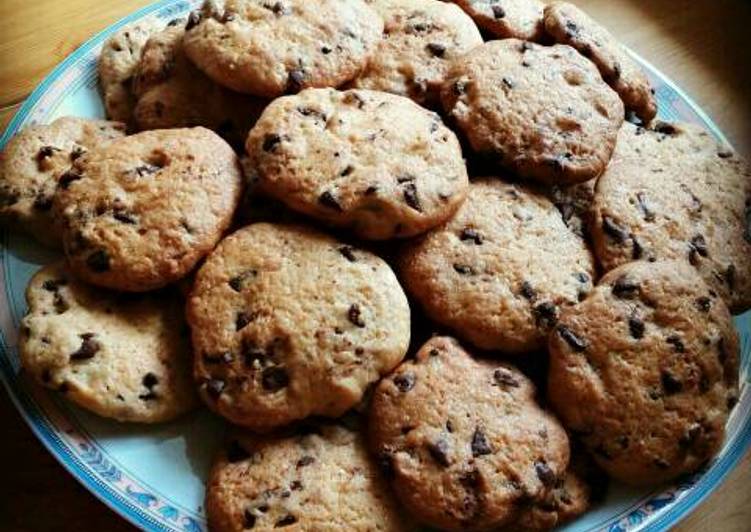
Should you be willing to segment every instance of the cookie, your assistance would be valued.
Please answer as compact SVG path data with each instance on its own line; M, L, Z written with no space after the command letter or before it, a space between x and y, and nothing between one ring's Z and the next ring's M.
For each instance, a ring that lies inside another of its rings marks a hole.
M223 240L199 270L187 308L188 321L192 329L195 355L195 374L203 398L211 408L235 423L261 432L313 415L339 416L359 402L368 386L393 369L406 354L410 337L410 312L406 297L388 264L373 254L338 241L322 233L300 226L259 223L245 227Z
M383 20L362 0L280 0L275 2L264 0L227 0L221 3L207 0L201 9L192 13L187 24L184 45L187 55L199 68L218 83L236 91L267 98L272 98L311 87L337 86L354 78L363 68L378 46L383 29Z
M129 136L90 151L75 161L72 168L59 179L55 208L62 221L64 249L74 272L81 278L95 285L126 291L145 291L162 287L187 275L202 257L212 250L230 223L242 192L242 176L237 156L219 136L204 128L147 131Z
M131 88L132 79L137 65L140 59L142 50L150 35L160 28L161 24L151 19L146 19L123 27L111 36L103 45L98 62L99 81L102 92L105 111L109 119L130 123L135 102Z
M430 318L448 327L458 335L481 348L497 350L512 354L533 352L546 344L548 334L563 309L574 305L592 289L595 271L593 258L584 241L566 227L558 210L544 195L528 187L506 183L497 178L484 178L472 181L467 199L453 218L444 225L430 232L411 246L405 248L399 260L399 273L404 285Z
M487 42L475 48L453 64L442 92L443 107L466 136L472 148L503 167L515 172L521 177L559 185L579 183L598 177L609 161L624 114L623 105L618 96L604 81L594 65L569 46L561 45L546 47L514 39Z
M53 198L59 176L67 170L73 162L89 149L125 135L125 126L121 123L70 117L62 117L47 125L32 125L20 131L5 146L0 157L0 222L31 234L42 243L55 247L61 246L61 230L52 213Z
M24 370L44 386L58 391L77 404L102 416L122 421L152 423L171 420L195 407L197 402L190 370L190 345L182 310L182 302L177 293L168 292L146 295L121 294L98 289L77 280L65 264L61 262L44 267L33 276L25 292L29 309L22 321L19 344L20 357Z
M352 87L384 91L409 97L418 103L433 106L439 105L439 93L452 61L483 42L479 31L472 20L455 5L434 0L376 0L370 5L384 17L384 35L373 57L361 75L352 83Z
M590 233L590 227L592 223L592 215L596 180L591 180L583 183L565 186L552 186L549 190L549 196L551 200L559 210L564 221L568 228L580 237L585 238L589 237Z
M142 130L202 126L214 130L234 147L242 148L248 132L261 113L267 101L232 91L217 84L190 63L183 50L184 20L151 36L144 48L134 76L134 90L137 100L133 114L137 128Z
M269 530L288 527L299 530L405 531L413 529L406 522L378 469L369 457L363 436L344 427L323 425L306 434L266 437L238 434L216 458L207 483L206 510L210 529L217 532L248 530Z
M751 174L748 164L726 147L717 143L708 132L695 125L657 122L652 129L643 129L626 122L622 128L612 162L599 181L596 189L592 230L596 255L606 271L635 259L677 259L693 264L710 288L722 296L732 311L738 314L751 307Z
M598 463L611 476L631 485L658 484L697 470L721 448L729 412L738 397L739 344L727 306L701 279L690 265L676 261L655 262L635 261L608 272L588 298L578 305L563 312L555 331L550 337L549 400L569 430L577 434Z
M349 228L361 238L378 239L414 236L448 219L464 200L469 182L459 143L454 133L445 126L438 115L422 108L408 98L376 91L360 90L308 89L300 94L275 100L266 109L247 139L246 148L257 171L261 189L284 202L288 207L335 226Z
M651 84L646 75L616 38L605 28L597 23L579 8L569 2L553 2L545 7L544 21L546 30L556 42L572 46L595 64L600 71L604 80L619 94L627 111L633 111L644 123L648 123L657 115L657 104Z
M435 337L421 347L414 360L403 363L377 386L372 399L369 422L369 443L372 451L390 478L398 499L419 519L429 525L445 530L487 530L513 522L525 503L543 500L565 472L569 457L569 445L566 433L553 416L541 409L535 401L533 384L515 368L494 361L474 359L451 338Z
M545 30L543 22L543 14L544 4L537 0L452 0L465 10L481 28L493 36L500 39L515 38L531 41L539 41L545 36Z

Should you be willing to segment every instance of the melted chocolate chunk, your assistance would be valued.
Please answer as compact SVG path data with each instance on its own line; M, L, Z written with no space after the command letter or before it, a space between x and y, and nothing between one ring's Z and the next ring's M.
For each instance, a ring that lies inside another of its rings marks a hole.
M282 142L282 137L277 134L267 134L264 139L264 141L262 145L262 149L266 152L274 152L279 144Z
M655 220L655 214L651 209L644 193L640 191L637 195L638 206L642 213L643 217L647 222L651 222Z
M249 313L243 312L238 312L236 316L236 331L239 331L249 324L253 320L255 316Z
M446 50L446 46L442 44L436 43L429 43L426 48L431 54L435 57L443 58L445 54Z
M462 275L475 275L476 273L474 269L471 266L462 264L454 264L453 267L456 272Z
M695 302L696 306L700 311L705 312L709 312L711 308L711 298L703 296L696 299Z
M637 317L633 316L629 318L628 323L630 333L633 338L638 339L643 338L645 331L645 323Z
M699 262L698 256L707 257L708 253L706 241L703 235L699 234L694 236L691 240L689 244L689 260L692 265L697 265Z
M536 292L528 281L523 281L521 287L520 292L522 296L529 300L533 300L536 296Z
M274 525L274 528L280 528L288 526L295 524L299 520L295 516L291 514L287 514L276 522Z
M60 188L64 190L67 190L72 182L82 179L82 175L77 173L72 170L69 170L60 176L57 183Z
M187 24L186 22L185 30L188 31L192 29L196 26L201 22L201 13L198 11L192 11L188 17Z
M681 391L683 387L681 382L673 375L667 371L663 371L661 374L661 380L662 386L668 396L669 395L675 394Z
M361 328L365 328L365 323L361 315L361 310L358 304L352 304L348 310L347 316L349 321L356 326Z
M612 292L614 296L623 299L632 299L638 296L639 292L639 285L631 280L625 275L618 278L612 287Z
M82 343L78 350L70 355L70 361L78 361L87 360L93 358L97 352L101 349L101 344L97 341L93 339L95 333L85 333L78 336L82 339Z
M325 191L319 196L318 200L319 204L332 209L339 212L343 212L343 209L333 194L329 191Z
M408 206L417 211L422 213L422 208L417 193L417 189L415 183L411 182L404 185L403 194L404 199Z
M440 465L447 468L450 464L448 453L450 449L448 442L442 438L434 442L427 445L427 448L431 457Z
M228 283L233 290L237 292L241 292L244 284L245 280L257 276L257 270L248 270L235 277L231 278Z
M357 259L354 253L354 248L351 246L346 246L346 245L338 248L339 253L346 258L349 262L356 262Z
M667 343L673 346L674 350L677 352L682 353L686 351L684 343L678 335L671 335L666 338Z
M460 235L460 239L463 241L473 241L477 245L482 245L484 240L482 236L476 229L468 227L468 228L463 229Z
M557 328L557 332L566 343L576 352L581 352L585 351L588 345L586 341L577 335L569 328L564 325L559 325Z
M405 393L409 391L414 387L416 378L413 373L401 373L403 374L396 375L393 379L394 384L401 392Z
M493 377L494 380L498 385L508 387L519 387L521 382L517 379L511 371L505 368L498 368L494 370Z
M289 377L285 369L277 366L273 366L265 369L262 374L262 386L266 391L275 392L288 386L289 382Z
M505 17L506 16L506 12L505 11L501 6L497 5L493 5L491 8L493 15L495 19L501 19Z
M294 93L299 92L303 88L305 79L305 74L304 70L300 69L294 69L289 72L288 76L286 92L289 93Z
M303 455L296 463L296 468L299 469L303 467L305 467L314 463L315 462L315 458L313 456L309 455Z
M209 396L216 400L219 398L226 386L224 381L220 379L209 379L206 383L206 390Z
M491 454L492 450L486 436L484 432L480 427L476 427L472 437L471 445L471 449L473 457L478 457L484 455Z
M602 227L606 235L607 235L611 238L617 242L621 243L625 241L629 236L629 232L623 227L619 225L611 218L607 216L603 216L602 221Z
M549 488L554 486L557 479L555 474L545 461L537 461L534 463L535 471L537 476L543 484L545 486Z
M544 302L537 305L533 308L533 313L535 320L537 326L546 329L552 328L556 324L558 317L558 308L552 302Z

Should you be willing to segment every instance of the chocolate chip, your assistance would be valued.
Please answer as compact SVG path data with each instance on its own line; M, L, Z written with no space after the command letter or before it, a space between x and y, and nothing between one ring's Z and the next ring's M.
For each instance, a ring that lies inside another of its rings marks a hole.
M498 368L494 370L493 377L494 381L499 385L509 387L519 387L521 382L515 377L511 371L505 368Z
M262 149L266 152L274 152L277 146L281 143L282 139L281 135L275 134L265 134L264 141L262 145Z
M290 489L294 491L299 491L303 489L303 485L301 481L297 480L294 480L290 485Z
M361 328L365 328L365 323L361 315L361 310L358 304L352 304L348 310L347 316L349 321L356 326Z
M161 167L156 165L150 164L145 164L137 167L132 171L139 177L144 177L149 176L159 171Z
M696 307L703 312L708 312L711 308L711 299L705 296L701 296L695 300Z
M351 246L343 246L338 248L339 253L345 257L348 261L356 263L357 259L354 253L354 248Z
M521 285L520 292L522 296L529 300L534 300L536 296L536 292L532 286L528 281L523 281Z
M378 188L375 186L369 186L365 189L364 194L365 196L369 196L373 195L377 192Z
M692 447L698 440L701 434L702 430L702 426L697 423L693 423L687 430L684 434L679 440L679 444L682 448L686 449Z
M320 50L322 54L327 55L331 53L332 51L332 49L330 47L326 46L322 46Z
M534 464L536 474L545 487L551 487L555 485L557 479L555 474L545 461L536 461Z
M509 78L505 77L503 77L502 80L503 85L507 88L509 89L513 89L515 85Z
M643 338L645 331L645 325L643 321L636 317L633 316L629 318L628 323L630 333L633 338L638 339Z
M589 282L590 278L588 274L583 272L579 272L575 274L574 274L576 278L580 283L584 284Z
M38 167L39 171L46 171L46 159L54 155L54 153L61 150L58 148L51 146L44 146L37 151L36 160Z
M453 92L456 96L460 96L466 93L466 88L467 84L465 81L459 80L453 84L452 88Z
M654 212L650 208L648 202L644 193L640 191L637 196L638 205L641 211L644 218L646 222L651 222L655 220L655 216Z
M673 135L677 133L677 129L673 125L666 122L659 121L654 124L652 129L656 132L661 133L665 135Z
M691 240L689 244L689 260L692 265L697 265L699 262L698 256L707 257L708 253L706 241L703 235L699 234L694 236Z
M255 527L256 521L256 517L250 509L245 509L243 515L243 529L251 529Z
M414 387L416 378L414 374L409 372L396 375L393 379L394 384L399 390L401 392L405 393L409 391Z
M69 170L60 176L58 180L58 186L64 190L67 190L72 182L82 179L82 175L77 173L72 170Z
M233 440L230 444L227 450L227 458L230 463L234 463L248 459L250 455L245 448L241 446L237 440Z
M470 227L463 229L460 235L460 239L463 241L473 241L477 245L482 245L484 239L480 233L475 229Z
M446 50L446 46L438 43L429 43L427 46L428 51L434 56L440 58L444 57Z
M239 331L245 327L249 323L254 319L254 315L244 312L238 312L236 316L236 331Z
M644 250L643 247L638 240L636 236L631 235L632 245L632 260L638 260L642 258L644 254Z
M173 27L177 26L181 24L186 20L182 18L174 18L168 22L167 27Z
M53 298L53 303L55 310L58 314L62 314L70 308L68 304L63 297L59 292L55 292Z
M65 279L51 279L45 281L42 286L44 290L48 291L53 292L58 290L60 286L64 286L68 284L68 281Z
M294 69L289 72L288 76L287 85L286 89L287 93L294 93L298 92L303 88L305 79L305 74L304 70L300 69Z
M243 353L242 353L244 364L248 367L253 367L256 361L263 362L269 357L265 350L258 347L255 343L250 340L244 340L242 347Z
M734 288L736 275L736 268L734 264L730 264L726 269L724 274L724 278L726 283L731 290Z
M484 432L480 427L476 427L472 437L471 445L471 449L473 457L476 457L484 455L491 454L492 450L486 436Z
M265 369L262 374L262 385L264 389L271 392L275 392L289 385L289 377L285 369L277 366L273 366Z
M110 268L110 259L108 253L104 250L97 250L89 255L86 260L86 264L93 272L100 273L108 271Z
M558 315L558 308L553 303L545 301L537 305L533 309L533 313L535 320L537 326L546 329L552 328L557 321Z
M119 222L132 225L137 224L137 220L133 216L129 214L124 211L113 211L113 218Z
M349 175L354 171L354 167L351 165L349 165L341 171L339 175L341 176L339 177L345 177Z
M211 397L215 400L219 398L225 388L226 385L224 381L219 379L209 379L206 383L206 390L210 397Z
M682 390L682 383L673 375L667 371L663 371L661 374L661 380L662 386L668 396L679 392Z
M206 364L217 364L222 363L229 364L233 362L234 358L233 353L227 351L217 354L210 354L206 353L203 355L203 359Z
M718 359L720 364L724 365L727 360L728 354L725 345L724 338L720 337L717 343L718 355Z
M187 32L196 26L201 22L201 13L198 11L193 11L189 14L185 29Z
M463 264L456 263L452 265L456 272L462 275L476 275L475 270L471 266Z
M614 296L623 299L632 299L638 296L639 292L639 285L631 280L625 275L623 275L616 280L611 289Z
M85 333L78 336L83 340L78 350L73 353L69 357L71 361L80 361L93 358L97 352L101 349L101 344L97 341L93 339L95 333Z
M275 528L279 528L289 526L294 524L299 520L295 516L291 514L287 514L276 522L274 526Z
M566 343L576 352L582 352L586 349L588 345L586 341L574 333L571 329L564 325L559 325L557 328L557 332Z
M153 372L149 372L144 375L142 382L143 386L150 389L157 385L159 380L157 376Z
M681 338L677 335L671 335L666 338L666 342L671 345L672 345L675 351L681 353L685 352L685 346Z
M325 191L319 196L318 201L321 205L330 208L339 212L343 212L343 209L333 194L329 191Z
M376 461L382 471L387 478L393 478L394 474L394 470L393 457L388 451L382 451L377 454Z
M441 438L433 442L428 444L427 448L431 457L440 465L447 468L450 464L448 454L450 449L448 443L445 439Z
M603 216L602 221L602 226L604 231L607 235L613 239L618 242L624 242L629 236L629 232L623 227L617 224L611 217L607 216Z
M422 209L417 193L417 189L415 183L410 182L404 185L403 195L404 199L408 206L417 211L422 213Z
M315 462L315 458L313 456L309 455L304 455L297 461L296 466L297 469L310 465Z
M495 19L501 19L505 17L506 16L506 12L505 11L501 6L497 5L494 5L491 7L493 15Z
M248 270L235 277L231 278L228 283L233 290L237 292L241 292L245 280L249 278L254 277L258 274L256 270Z

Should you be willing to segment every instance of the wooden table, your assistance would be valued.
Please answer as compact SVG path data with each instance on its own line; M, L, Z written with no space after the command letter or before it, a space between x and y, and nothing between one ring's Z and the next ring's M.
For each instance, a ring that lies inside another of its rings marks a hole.
M578 0L578 4L602 21L629 46L648 59L694 97L724 131L739 151L751 159L751 47L748 43L747 27L751 22L751 3L739 0ZM36 0L0 0L0 127L4 128L24 99L46 74L88 37L136 8L146 4L149 0ZM4 437L0 489L0 528L10 531L89 530L125 531L133 528L89 494L59 466L37 441L15 411L3 390L0 408ZM709 528L726 532L746 532L751 522L751 454L747 456L719 489L675 530L698 532Z

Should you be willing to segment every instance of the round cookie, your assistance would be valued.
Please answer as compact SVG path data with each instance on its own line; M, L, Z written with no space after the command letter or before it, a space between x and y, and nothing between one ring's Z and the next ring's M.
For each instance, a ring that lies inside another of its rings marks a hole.
M384 17L384 35L373 57L364 71L352 83L352 87L383 91L410 97L418 103L433 106L440 104L439 93L448 71L451 61L483 42L479 31L472 20L455 5L434 0L377 0L370 5Z
M558 210L544 195L528 187L506 183L496 178L484 178L472 182L466 201L451 220L405 249L399 259L401 281L430 318L448 327L458 335L479 347L513 354L532 352L544 346L549 332L563 309L574 305L592 289L595 271L593 258L584 241L566 227Z
M195 374L202 396L211 408L234 423L261 432L313 415L339 416L360 401L367 388L399 363L407 352L410 336L410 310L405 296L389 266L375 255L340 242L322 233L300 226L259 223L245 227L223 240L199 270L187 308L188 321L192 329L195 355Z
M142 49L151 34L160 28L161 24L152 19L146 19L123 27L109 38L102 47L98 62L99 81L102 91L103 101L106 113L109 119L130 123L135 103L131 88L132 79L141 56Z
M20 358L24 369L44 386L58 391L77 404L102 416L122 421L152 423L171 420L195 407L198 402L190 372L191 356L189 338L182 311L182 300L175 291L149 295L120 294L98 289L77 280L63 262L44 267L33 276L25 292L29 309L22 321L19 343Z
M481 28L495 37L500 39L515 38L531 41L539 41L544 37L545 33L543 21L543 14L544 4L537 0L452 0L467 12Z
M563 312L555 332L550 337L549 400L570 430L577 434L600 466L611 476L629 484L658 484L696 470L716 453L722 444L729 412L738 397L739 344L727 306L705 284L689 265L676 261L656 262L636 261L608 272L585 301Z
M136 125L141 130L203 126L215 131L235 147L242 149L247 133L260 115L267 102L254 97L234 92L215 83L192 64L183 53L182 40L185 32L183 21L152 35L144 47L134 77L134 90L137 100L133 114Z
M546 30L558 43L572 46L586 57L591 59L601 72L603 78L619 95L624 103L626 110L632 110L644 123L648 123L657 115L657 105L649 79L614 36L575 5L567 2L554 2L545 7L544 21Z
M515 368L495 362L475 360L453 340L445 337L434 337L419 349L415 359L404 363L390 376L379 383L372 398L369 422L369 441L372 451L389 475L398 499L422 522L444 530L488 530L511 523L518 517L524 504L544 500L565 472L569 457L569 445L566 433L553 416L541 409L535 401L533 384Z
M232 532L245 529L273 530L277 528L292 527L296 530L406 531L411 530L374 463L369 458L362 435L343 427L323 425L315 428L315 432L297 435L269 437L238 435L216 458L207 483L206 508L210 530L218 532Z
M184 43L186 54L197 66L218 83L234 90L267 98L272 98L309 87L337 86L355 77L363 68L378 46L383 29L383 20L362 0L281 0L274 2L266 0L227 0L221 3L207 0L200 11L193 12L188 21Z
M459 143L453 132L444 125L438 115L422 108L407 98L381 92L362 90L309 89L297 95L277 99L268 106L248 137L246 147L259 176L259 185L266 193L281 200L289 207L335 226L349 228L362 239L385 239L416 235L448 219L464 200L469 182Z
M52 213L53 198L59 176L69 168L73 162L89 149L125 135L125 126L121 123L62 116L48 125L35 125L27 127L10 139L0 155L0 222L27 232L43 243L55 247L61 246L61 230Z
M96 285L126 291L146 291L164 286L187 275L202 257L212 250L230 223L242 192L242 174L237 156L219 136L204 128L147 131L129 136L89 152L75 161L72 168L60 178L54 206L62 221L64 247L72 269L81 278Z
M748 164L726 147L721 145L698 125L657 123L651 129L640 128L626 122L623 126L611 164L598 182L595 196L592 230L596 255L605 271L635 259L673 259L686 261L696 268L710 288L722 296L732 311L738 314L751 307L751 173Z
M583 182L599 176L609 161L624 114L623 105L618 96L604 81L594 65L568 45L546 47L514 39L488 42L475 48L453 64L442 93L443 106L465 135L473 149L523 177L558 185Z

